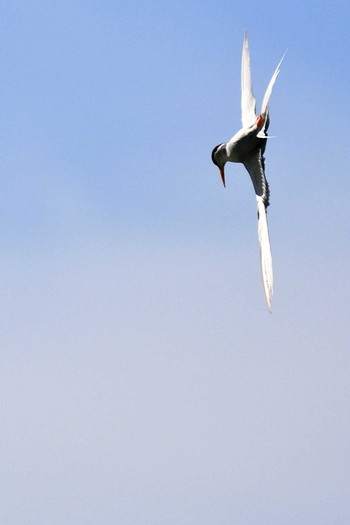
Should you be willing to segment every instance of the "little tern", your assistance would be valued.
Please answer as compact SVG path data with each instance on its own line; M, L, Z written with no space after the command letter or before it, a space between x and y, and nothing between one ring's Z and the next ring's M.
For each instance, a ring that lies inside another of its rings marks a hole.
M272 260L267 219L267 208L269 204L269 186L265 174L264 154L268 137L267 132L269 125L269 102L273 87L279 73L284 54L273 74L265 93L262 104L260 114L256 116L256 103L252 88L250 60L247 32L244 34L241 71L241 112L242 128L226 143L219 144L212 150L212 161L219 169L224 187L226 187L224 166L226 162L243 163L251 178L255 191L257 203L258 227L258 234L260 246L261 268L266 300L271 313L271 308L273 289L273 277Z

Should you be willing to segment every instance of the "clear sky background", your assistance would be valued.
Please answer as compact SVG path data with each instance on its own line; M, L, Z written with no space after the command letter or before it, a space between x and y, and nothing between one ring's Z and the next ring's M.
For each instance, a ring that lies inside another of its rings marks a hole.
M0 389L0 523L6 525L291 525L350 524L350 398L349 233L350 6L348 1L242 2L69 0L51 1L0 1L0 160L1 346ZM240 63L244 29L249 33L254 90L259 108L267 84L284 50L289 49L270 101L272 139L266 149L266 171L271 190L269 220L275 278L272 316L268 312L261 283L254 189L242 165L228 165L226 191L210 158L213 146L230 138L240 127Z

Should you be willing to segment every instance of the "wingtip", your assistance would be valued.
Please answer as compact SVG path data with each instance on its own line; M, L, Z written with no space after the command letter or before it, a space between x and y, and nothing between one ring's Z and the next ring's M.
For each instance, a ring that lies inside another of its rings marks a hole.
M248 33L246 29L244 33L243 45L246 47L248 46Z
M272 302L271 297L268 301L267 299L267 303L268 309L270 314L272 314Z
M265 294L266 301L268 309L270 314L272 314L272 298L273 294L272 283L266 282L264 282Z

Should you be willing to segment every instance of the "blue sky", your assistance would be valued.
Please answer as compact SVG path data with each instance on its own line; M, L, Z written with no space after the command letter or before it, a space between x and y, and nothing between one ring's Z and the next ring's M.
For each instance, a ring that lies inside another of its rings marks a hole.
M148 525L317 524L350 522L349 398L350 394L349 249L349 175L348 116L350 112L349 24L350 8L346 1L320 6L319 2L214 2L16 1L0 2L1 142L1 302L1 412L1 524L89 525L98 524ZM275 278L273 313L268 314L260 275L255 202L252 185L242 165L228 165L226 191L210 158L213 146L228 139L240 128L240 65L243 34L249 32L254 91L259 105L268 82L285 48L289 48L270 103L272 139L266 148L266 172L272 193L269 220Z

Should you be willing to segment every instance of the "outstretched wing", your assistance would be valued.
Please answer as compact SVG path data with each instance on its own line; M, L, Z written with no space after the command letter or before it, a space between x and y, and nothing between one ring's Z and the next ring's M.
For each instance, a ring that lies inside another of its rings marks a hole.
M263 138L267 136L266 133L268 125L268 113L269 109L268 106L274 84L280 71L280 67L285 55L285 52L282 58L276 68L265 92L261 108L261 115L265 115L265 122L263 127L261 131L259 132L258 137Z
M246 32L244 36L242 55L241 76L241 110L242 114L241 116L242 124L243 128L247 128L254 124L256 117L255 109L256 107L256 101L252 89L251 71L249 50L248 43L248 37Z
M261 114L264 114L267 110L268 112L268 105L274 84L280 71L280 67L286 53L285 52L275 70L266 90L263 100L261 110Z
M271 313L271 307L273 291L273 274L271 250L270 246L268 226L266 210L269 203L269 188L264 171L264 164L263 149L261 148L243 163L250 174L255 190L257 203L258 223L258 234L260 247L261 267L264 289L267 303Z

